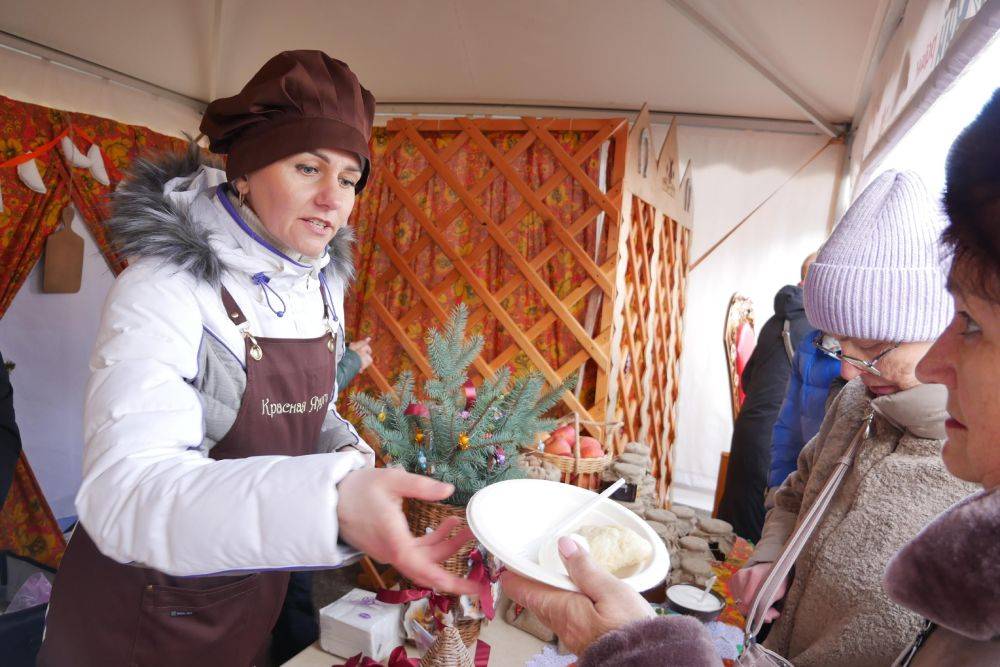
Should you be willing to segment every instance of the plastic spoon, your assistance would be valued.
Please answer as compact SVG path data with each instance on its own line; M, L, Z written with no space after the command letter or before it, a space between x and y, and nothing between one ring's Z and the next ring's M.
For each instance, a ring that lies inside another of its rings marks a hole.
M699 602L703 602L708 595L711 589L717 581L717 576L713 575L707 582L705 586L699 599Z
M599 495L589 500L577 510L573 511L553 527L547 531L540 537L526 545L521 555L537 561L539 551L543 545L551 539L558 536L592 510L605 499L612 495L626 483L624 478L620 478Z

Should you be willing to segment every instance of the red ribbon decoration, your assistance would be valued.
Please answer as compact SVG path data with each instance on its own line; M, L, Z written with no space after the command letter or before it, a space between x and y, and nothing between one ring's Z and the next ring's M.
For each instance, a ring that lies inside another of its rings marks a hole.
M493 620L495 615L495 604L492 593L492 584L498 580L501 573L500 571L491 576L484 562L482 552L477 548L470 553L469 559L473 562L467 578L478 583L481 609L488 620Z
M390 655L388 662L388 667L418 667L419 660L407 657L405 647L401 645L394 649ZM332 667L381 667L381 663L360 653L350 658L344 665L335 665ZM477 646L477 660L479 651ZM487 660L488 658L488 647L487 649Z
M429 418L430 414L429 409L421 403L410 403L404 411L404 415Z
M477 391L475 386L471 380L467 380L463 385L463 392L466 400L465 409L468 411L472 409L476 401L477 395Z
M476 646L474 661L475 667L487 667L489 660L491 648L487 643L481 640L478 640Z
M397 590L379 589L376 594L376 600L390 604L402 604L425 598L429 598L429 603L432 609L436 608L443 613L447 613L450 607L451 601L447 596L436 594L433 590L424 588L416 588L396 591Z

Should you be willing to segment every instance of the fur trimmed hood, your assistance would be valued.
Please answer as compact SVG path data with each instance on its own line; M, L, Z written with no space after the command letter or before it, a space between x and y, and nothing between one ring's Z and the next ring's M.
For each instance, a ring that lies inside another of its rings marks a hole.
M129 173L111 197L112 217L106 222L114 248L125 257L152 257L174 266L202 281L217 287L227 266L212 247L210 230L193 218L189 209L170 196L171 180L195 178L196 173L206 167L221 169L217 161L205 156L193 141L183 153L162 153L152 157L136 159ZM353 248L354 236L352 227L346 226L339 230L327 247L329 262L323 270L333 279L349 284L354 278Z
M973 495L957 504L938 517L897 553L889 563L884 576L884 589L893 600L943 627L974 640L986 641L1000 636L1000 489Z

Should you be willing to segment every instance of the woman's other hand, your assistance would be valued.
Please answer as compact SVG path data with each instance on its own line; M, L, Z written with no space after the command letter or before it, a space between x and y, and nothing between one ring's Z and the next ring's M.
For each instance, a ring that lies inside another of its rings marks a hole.
M341 539L380 562L391 564L404 576L418 585L442 592L469 594L479 591L476 583L447 572L439 564L458 551L473 536L468 527L464 527L451 538L447 535L462 523L458 517L447 518L433 533L417 538L412 535L402 509L403 498L414 498L429 501L440 501L454 493L452 485L396 469L384 468L363 468L351 472L338 485L339 497L337 511Z
M769 563L760 563L742 569L734 573L730 581L730 592L737 605L739 610L744 616L748 615L757 592L770 572L773 564ZM780 616L780 612L773 606L765 612L764 622L772 622ZM782 599L786 593L788 581L786 577L779 587L774 601L775 603Z
M570 650L579 655L592 643L604 634L633 622L655 616L653 609L637 592L600 566L570 538L562 537L558 543L560 554L571 579L580 589L580 593L565 591L525 578L508 571L502 575L503 590L512 600L529 609L548 627L553 630Z
M360 360L360 367L358 372L364 371L372 363L373 359L372 351L370 341L371 341L370 337L365 337L367 338L349 344L349 348L359 356Z

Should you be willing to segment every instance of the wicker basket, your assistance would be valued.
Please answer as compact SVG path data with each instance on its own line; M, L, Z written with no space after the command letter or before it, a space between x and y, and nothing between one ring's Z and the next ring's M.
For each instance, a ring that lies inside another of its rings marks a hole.
M595 476L600 474L612 462L612 454L607 452L601 457L584 458L580 456L580 424L592 424L604 427L606 439L612 431L620 426L621 422L591 422L581 421L578 415L574 415L573 419L576 435L573 456L549 454L539 450L532 450L525 453L553 465L561 471L563 482L580 485L589 488L594 486Z
M416 536L424 536L428 528L435 529L448 517L455 516L465 520L466 512L465 507L456 506L410 498L406 500L405 511L411 532ZM442 563L442 567L450 573L463 577L469 573L468 556L476 546L476 540L470 540L456 553ZM467 646L474 645L480 633L481 620L456 621L455 626ZM452 602L452 608L458 608L458 596L449 596ZM414 584L404 579L402 588L411 588Z

